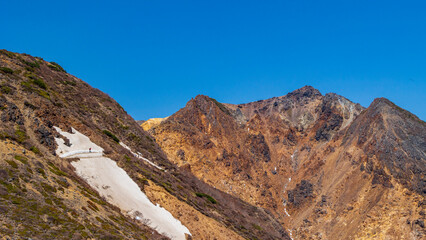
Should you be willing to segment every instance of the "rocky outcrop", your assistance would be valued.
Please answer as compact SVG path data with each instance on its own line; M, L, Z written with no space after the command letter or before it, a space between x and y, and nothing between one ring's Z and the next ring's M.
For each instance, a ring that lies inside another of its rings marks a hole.
M296 207L300 207L303 203L313 197L313 186L310 182L306 180L302 180L300 183L296 184L296 186L293 190L289 190L288 193L288 202Z
M239 105L219 103L206 96L198 96L188 102L186 106L149 131L170 159L210 185L240 198L252 204L266 208L281 220L281 224L292 231L292 235L304 240L312 236L321 236L328 239L346 239L363 238L374 233L369 226L374 226L384 238L396 236L402 238L425 233L402 223L407 219L411 222L419 218L423 204L419 204L424 197L425 149L425 123L418 118L384 99L375 100L368 109L334 93L323 95L312 87L306 86L283 96ZM401 212L405 213L404 218L397 217ZM394 196L399 199L397 204L392 200Z
M375 174L373 179L375 183L381 183L387 186L391 186L390 182L390 178L386 172L387 171L402 184L422 195L426 195L426 181L424 174L426 171L426 124L414 115L400 108L387 99L382 98L380 99L375 99L368 109L352 124L345 136L344 142L355 141L370 156L374 156L375 163L366 163L371 165Z
M20 110L14 103L10 102L9 102L4 98L0 98L0 104L2 111L1 117L1 121L5 123L10 122L15 123L19 125L24 125L24 119Z

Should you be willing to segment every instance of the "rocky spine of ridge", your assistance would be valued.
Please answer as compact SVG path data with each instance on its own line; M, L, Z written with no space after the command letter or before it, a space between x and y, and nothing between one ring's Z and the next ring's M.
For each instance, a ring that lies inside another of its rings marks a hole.
M348 144L352 141L363 149L367 154L367 161L361 167L367 171L374 172L375 176L374 180L387 186L391 187L390 176L394 177L396 180L406 187L422 195L426 195L426 181L425 177L426 167L426 123L411 113L397 106L390 101L384 98L379 98L374 100L367 110L354 122L345 134L344 143ZM375 156L380 162L370 160Z
M270 210L297 239L321 239L394 238L418 238L424 236L424 205L425 123L413 115L384 99L375 100L368 109L334 93L323 95L313 87L307 86L283 96L244 104L224 104L206 96L198 96L188 102L186 106L149 131L170 159L178 165L189 170L197 177L210 185L250 203Z
M74 128L89 138L94 143L104 149L105 156L117 162L147 195L154 204L158 203L184 224L190 231L194 239L212 237L220 239L261 239L289 239L285 230L269 212L216 189L199 180L187 169L178 167L170 161L153 138L140 127L124 110L121 106L106 94L90 86L81 80L67 73L58 64L24 54L19 54L0 50L0 140L1 156L0 187L1 235L16 238L46 239L53 237L57 239L105 238L112 239L161 239L165 238L140 222L133 219L103 198L84 181L75 174L74 169L69 160L60 158L55 153L56 146L55 137L61 137L52 126L68 131ZM121 142L162 168L157 168L140 159L117 143Z

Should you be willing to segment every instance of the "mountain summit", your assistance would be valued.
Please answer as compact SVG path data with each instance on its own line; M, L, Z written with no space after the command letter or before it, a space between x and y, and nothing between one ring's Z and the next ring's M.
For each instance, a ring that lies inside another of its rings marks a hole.
M384 98L376 99L367 109L335 93L322 94L312 86L305 86L286 95L244 104L231 104L221 103L210 97L200 95L189 101L186 106L149 131L171 161L185 169L189 169L198 178L212 186L250 203L267 209L272 212L296 239L320 239L399 238L404 239L424 237L424 199L426 192L425 178L426 166L426 125L423 121Z

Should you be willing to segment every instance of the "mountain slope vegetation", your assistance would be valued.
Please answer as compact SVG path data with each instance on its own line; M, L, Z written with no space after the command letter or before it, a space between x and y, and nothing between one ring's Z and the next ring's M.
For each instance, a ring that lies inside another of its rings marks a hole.
M68 139L57 132L54 126L71 133L73 128L88 137L93 143L102 148L105 156L115 161L132 179L154 204L158 203L190 230L193 239L289 239L288 232L270 212L217 189L201 181L186 168L181 168L169 160L152 136L143 130L135 120L131 118L119 104L107 95L68 73L56 63L47 62L40 58L1 50L0 55L0 139L1 156L0 181L0 234L7 237L18 238L47 239L53 237L57 239L164 239L165 237L110 203L75 173L75 169L71 163L77 159L61 158L55 152L58 146L54 138L62 138L65 144L72 144ZM135 155L121 144L125 144L130 149L140 155ZM148 159L153 165L138 156Z

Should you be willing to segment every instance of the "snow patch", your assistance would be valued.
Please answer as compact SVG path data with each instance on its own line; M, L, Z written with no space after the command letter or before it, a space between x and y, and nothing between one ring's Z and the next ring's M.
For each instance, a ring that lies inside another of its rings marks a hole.
M287 212L286 207L287 201L283 196L283 201L284 211L287 216L290 217L290 214ZM288 185L291 181L291 177L289 177L288 181L289 182L284 185L283 194L285 194L286 190L286 189Z
M129 148L131 147L129 147L122 142L119 143L119 144L126 149L131 152L134 157L135 155L135 157L143 160L153 166L157 168L158 169L162 170L164 169L160 167L151 161L146 158L143 157L140 152L135 153Z
M63 158L72 157L70 156L77 157L83 157L91 156L95 156L90 153L94 152L97 156L102 156L103 149L95 144L86 136L82 134L73 128L71 127L72 133L70 133L63 131L59 128L54 126L54 129L60 134L65 137L70 141L71 145L69 146L65 145L65 141L61 138L55 138L58 148L56 149L56 153L59 157Z
M58 146L56 153L61 157L78 157L80 160L70 163L75 167L77 175L83 179L110 203L116 205L124 212L154 229L163 235L175 240L186 240L185 234L191 235L188 229L168 211L158 205L154 205L140 189L138 185L131 179L124 169L118 167L116 162L108 158L102 156L103 149L92 142L88 137L72 128L73 133L65 132L55 126L56 131L70 140L71 146L65 145L65 141L60 138L54 138Z
M290 217L290 215L287 211L285 207L284 210L287 216Z
M290 232L289 233L291 240L294 240L292 236L292 230L290 229L286 229Z
M291 156L292 162L294 159L296 153L297 155L298 150L296 149Z

